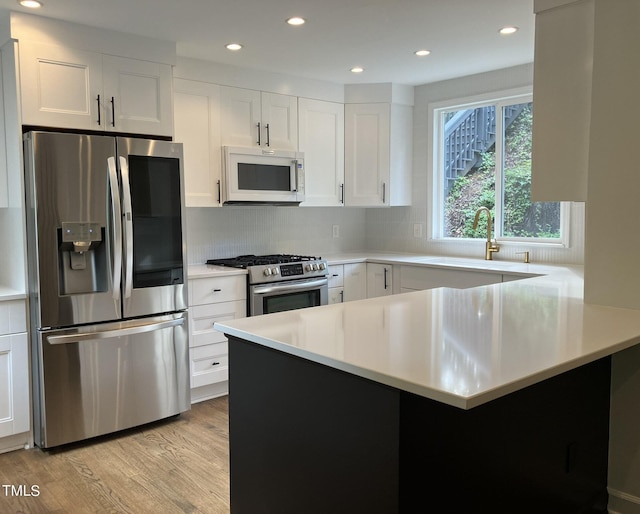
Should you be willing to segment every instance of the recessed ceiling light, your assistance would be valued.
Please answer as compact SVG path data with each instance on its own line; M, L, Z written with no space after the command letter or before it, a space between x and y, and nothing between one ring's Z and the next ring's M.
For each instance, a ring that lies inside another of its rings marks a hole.
M364 70L364 68L360 66L352 67L350 71L353 73L362 73Z
M227 49L233 51L237 51L241 49L242 47L242 45L237 43L230 43L226 45L226 47Z
M37 0L18 0L18 3L22 6L28 8L35 9L39 8L43 6L42 2L41 2Z
M286 20L288 24L296 26L303 25L306 21L304 18L295 16L297 17L292 17Z
M421 50L419 50L415 51L415 55L420 56L426 56L430 54L431 53L429 50L423 49Z
M518 27L512 26L505 26L499 30L499 33L503 35L509 35L514 33L518 31Z

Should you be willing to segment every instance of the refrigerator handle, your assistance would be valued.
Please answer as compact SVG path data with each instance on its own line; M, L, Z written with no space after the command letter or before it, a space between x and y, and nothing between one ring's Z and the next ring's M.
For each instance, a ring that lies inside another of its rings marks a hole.
M121 289L122 259L122 241L121 206L117 175L116 165L114 156L107 159L109 178L109 182L111 195L114 238L113 247L113 299L117 301L120 299Z
M51 336L47 338L48 343L53 345L75 343L87 340L106 339L131 335L155 331L173 327L183 325L185 320L184 318L180 318L159 322L154 322L125 328L109 330L55 336Z
M132 210L132 205L129 178L129 170L127 161L125 157L119 155L119 163L122 176L123 192L123 206L125 249L125 271L124 275L125 281L124 298L130 298L132 293L133 257L133 233Z

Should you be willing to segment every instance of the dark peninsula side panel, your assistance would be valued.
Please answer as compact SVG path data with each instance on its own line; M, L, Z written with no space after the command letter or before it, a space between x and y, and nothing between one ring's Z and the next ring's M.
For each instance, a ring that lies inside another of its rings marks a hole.
M488 514L585 514L606 513L610 369L610 358L602 359L469 410L459 409L230 336L230 392L229 396L231 501L231 514L378 514L413 513Z
M399 397L396 390L345 373L273 350L229 337L230 363L229 422L231 490L231 510L233 514L357 514L393 514L398 512L399 440Z

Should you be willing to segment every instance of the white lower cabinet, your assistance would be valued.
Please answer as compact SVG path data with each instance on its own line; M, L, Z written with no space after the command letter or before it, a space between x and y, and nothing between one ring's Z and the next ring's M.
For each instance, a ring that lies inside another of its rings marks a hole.
M329 265L329 304L364 299L367 297L367 278L366 274L367 264L363 262L361 263L352 263L341 265Z
M367 290L367 297L370 298L389 295L393 294L393 265L374 263L367 263L366 268L367 280L366 278Z
M0 452L8 451L23 447L29 443L30 436L29 368L28 359L28 339L26 331L26 311L25 302L21 300L0 302Z
M329 279L328 288L328 303L331 304L344 302L344 265L330 265L328 279Z
M191 402L194 403L226 394L228 394L228 343L225 335L212 328L215 322L246 317L246 278L244 274L219 277L196 278L189 281L190 340Z

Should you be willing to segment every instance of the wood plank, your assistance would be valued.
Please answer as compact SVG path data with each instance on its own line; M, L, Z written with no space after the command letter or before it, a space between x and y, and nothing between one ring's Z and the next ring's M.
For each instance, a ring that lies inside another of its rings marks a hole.
M117 512L137 514L149 512L176 513L204 513L225 514L230 512L229 495L228 406L227 396L194 404L191 410L177 417L107 436L44 451L38 449L20 450L0 455L0 512L59 513L84 513ZM30 496L12 494L11 486L30 492L33 485L37 487L39 494Z

